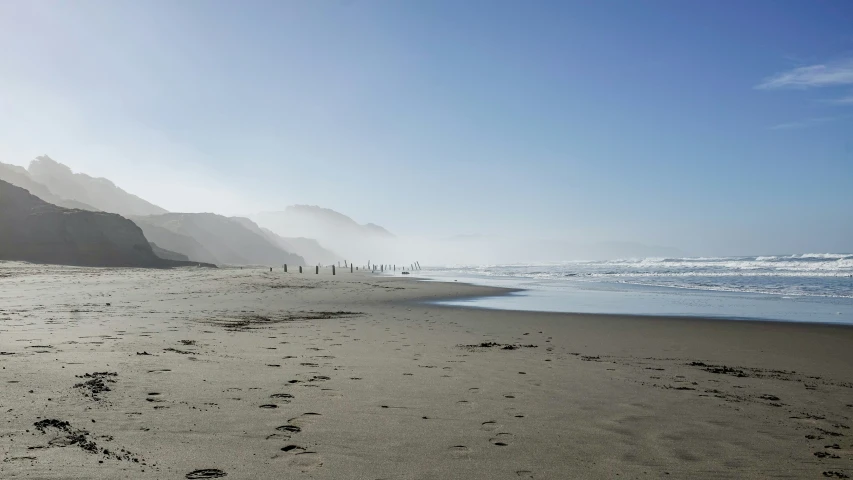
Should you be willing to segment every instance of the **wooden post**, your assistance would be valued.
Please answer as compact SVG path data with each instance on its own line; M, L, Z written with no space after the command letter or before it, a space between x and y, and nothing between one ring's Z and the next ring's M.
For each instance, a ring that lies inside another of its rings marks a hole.
M284 264L284 272L287 273L287 264Z
M351 273L353 273L353 267L351 263L350 265Z
M315 269L315 274L319 274L319 266L316 266Z
M302 266L300 266L299 268L299 272L301 275L302 271Z
M336 269L335 265L332 265L332 274L335 275L336 275Z

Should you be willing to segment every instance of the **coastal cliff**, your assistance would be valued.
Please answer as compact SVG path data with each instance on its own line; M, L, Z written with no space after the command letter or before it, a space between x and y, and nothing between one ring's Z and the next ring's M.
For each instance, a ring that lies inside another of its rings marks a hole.
M198 265L198 263L164 259L157 256L140 228L131 221L117 214L64 208L48 203L33 195L29 191L0 180L0 260L16 260L43 263L89 266L132 267L162 267Z

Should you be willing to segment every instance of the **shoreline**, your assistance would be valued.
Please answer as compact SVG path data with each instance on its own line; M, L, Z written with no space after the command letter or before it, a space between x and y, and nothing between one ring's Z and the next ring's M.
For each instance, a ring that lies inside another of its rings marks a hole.
M574 313L588 315L628 315L646 317L662 316L667 317L714 319L724 321L750 321L839 325L853 326L853 300L846 297L808 296L793 297L770 294L628 284L627 288L621 284L607 283L549 285L532 287L500 285L524 279L501 278L497 281L478 283L476 278L461 277L457 283L453 277L414 277L419 281L456 283L500 289L497 293L477 297L449 298L443 301L448 305L523 312Z
M853 329L853 323L829 322L747 317L723 316L715 317L699 315L641 314L594 312L554 311L519 309L511 309L481 305L446 304L442 302L485 299L492 297L508 296L517 293L530 292L532 289L502 287L482 285L467 281L461 282L450 282L442 280L413 277L414 278L378 275L379 278L398 278L403 281L411 281L444 284L448 286L457 285L463 285L480 289L489 289L489 291L481 294L472 294L452 295L445 298L424 300L411 300L414 304L445 308L471 309L492 311L513 312L526 315L533 314L541 314L575 316L610 317L618 317L642 319L669 319L681 321L694 321L721 322L788 324L824 326L848 329Z

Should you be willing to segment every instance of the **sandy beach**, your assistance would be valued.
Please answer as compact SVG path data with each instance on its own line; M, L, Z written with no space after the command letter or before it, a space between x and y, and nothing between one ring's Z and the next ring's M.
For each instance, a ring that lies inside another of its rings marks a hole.
M86 268L1 263L0 280L0 478L112 479L117 478L339 479L792 478L849 478L853 469L853 327L808 324L494 311L429 305L429 300L504 293L497 289L454 283L427 282L345 271L297 274L278 270L181 268L169 270Z

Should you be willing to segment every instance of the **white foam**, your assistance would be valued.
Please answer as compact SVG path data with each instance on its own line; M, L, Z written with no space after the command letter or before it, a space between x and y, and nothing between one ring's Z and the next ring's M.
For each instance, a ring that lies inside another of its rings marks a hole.
M534 280L615 282L628 284L722 291L765 293L783 295L836 297L853 298L853 254L809 253L805 254L747 257L707 257L624 259L609 261L566 262L528 265L516 264L477 266L460 266L430 269L437 273L471 275L493 278L510 278Z

